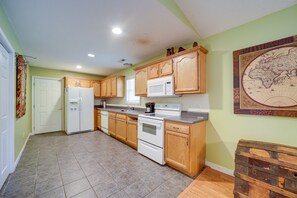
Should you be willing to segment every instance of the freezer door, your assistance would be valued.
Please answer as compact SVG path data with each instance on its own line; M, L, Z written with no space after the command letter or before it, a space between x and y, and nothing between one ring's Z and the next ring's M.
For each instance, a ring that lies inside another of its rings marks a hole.
M65 90L65 103L66 109L65 118L66 124L65 122L66 127L65 127L67 134L80 131L80 121L79 123L80 118L79 105L80 105L79 94L79 88L77 87L67 87Z
M80 88L80 93L79 91L80 97L80 131L94 130L94 89L92 88Z

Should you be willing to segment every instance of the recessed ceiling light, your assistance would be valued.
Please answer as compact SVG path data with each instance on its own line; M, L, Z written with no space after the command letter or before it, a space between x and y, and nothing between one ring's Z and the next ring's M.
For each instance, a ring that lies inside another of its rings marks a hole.
M83 67L81 65L77 65L76 67L77 69L81 69Z
M88 54L89 57L95 57L95 55L93 54Z
M112 30L113 33L116 34L121 34L122 32L122 30L120 28L116 27L115 26Z

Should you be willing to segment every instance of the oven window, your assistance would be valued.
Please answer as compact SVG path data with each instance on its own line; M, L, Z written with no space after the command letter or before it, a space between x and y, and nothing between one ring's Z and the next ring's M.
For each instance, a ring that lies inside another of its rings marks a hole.
M143 128L142 131L146 133L148 133L152 135L156 135L157 128L156 130L157 127L153 125L143 123L142 128Z

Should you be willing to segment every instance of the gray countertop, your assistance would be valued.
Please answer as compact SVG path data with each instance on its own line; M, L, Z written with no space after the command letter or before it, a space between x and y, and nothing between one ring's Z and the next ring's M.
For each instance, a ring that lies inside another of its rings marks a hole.
M191 124L199 122L208 120L208 113L206 112L191 112L183 111L181 115L182 116L178 116L166 117L165 120L168 121L172 121L186 123ZM142 109L128 110L128 108L124 107L109 107L105 108L97 108L98 110L102 110L110 112L120 113L134 115L144 114L145 113L145 109Z

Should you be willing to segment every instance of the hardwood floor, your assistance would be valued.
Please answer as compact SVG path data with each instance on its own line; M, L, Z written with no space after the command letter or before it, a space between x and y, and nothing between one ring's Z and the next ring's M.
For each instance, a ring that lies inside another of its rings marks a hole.
M233 195L234 181L234 177L225 174L217 171L208 167L207 167L178 197L179 198L206 198L204 197L211 198L216 198L220 197L221 198L234 197Z

